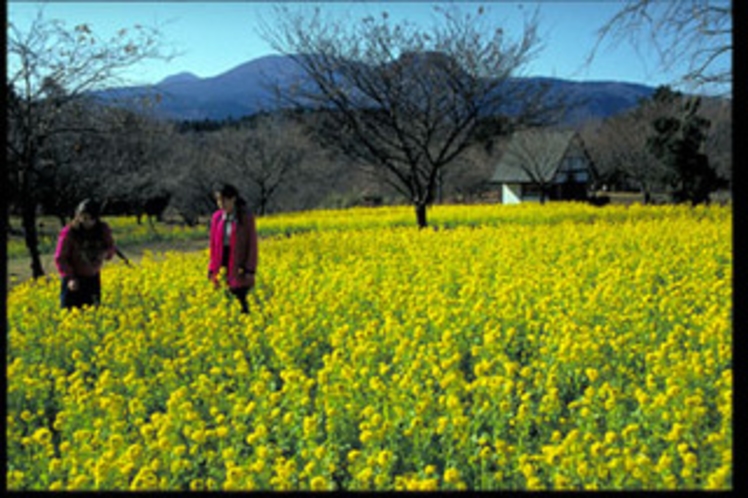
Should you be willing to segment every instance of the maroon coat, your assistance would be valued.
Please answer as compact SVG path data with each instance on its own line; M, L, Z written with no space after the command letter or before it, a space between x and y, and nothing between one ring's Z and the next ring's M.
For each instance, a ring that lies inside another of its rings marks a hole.
M245 209L237 210L237 217L232 226L229 248L227 283L230 288L251 287L254 280L253 276L257 267L257 236L255 219L251 212ZM222 210L217 210L212 217L210 227L210 243L209 276L215 282L220 269L223 258L223 242L225 225L224 214Z
M66 225L60 232L54 258L55 264L61 277L91 277L99 274L105 260L111 259L115 253L115 247L110 227L105 222L100 221L101 238L75 237L74 232L70 225Z

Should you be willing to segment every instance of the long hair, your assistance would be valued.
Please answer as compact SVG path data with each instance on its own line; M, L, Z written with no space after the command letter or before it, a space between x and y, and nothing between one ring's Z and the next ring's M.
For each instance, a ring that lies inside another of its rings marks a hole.
M232 184L228 183L224 183L215 186L213 189L214 195L219 195L224 198L235 199L235 210L238 223L243 223L246 216L245 212L246 202L240 194L237 188Z
M79 203L75 210L75 215L69 224L71 235L81 242L86 242L91 245L104 247L104 243L103 226L100 219L100 205L92 199L85 199ZM95 220L94 226L90 229L85 229L80 222L79 215L87 214Z

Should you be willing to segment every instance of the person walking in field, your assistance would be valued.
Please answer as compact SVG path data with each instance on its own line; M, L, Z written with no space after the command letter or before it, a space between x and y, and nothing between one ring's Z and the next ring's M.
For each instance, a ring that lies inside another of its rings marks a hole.
M247 298L248 293L254 286L258 252L257 236L255 218L234 186L230 184L225 184L214 189L214 197L219 208L212 216L210 226L209 277L216 287L220 287L219 276L223 270L228 291L236 297L241 305L242 313L249 313Z
M60 304L62 308L80 308L85 305L99 305L101 298L101 285L100 274L104 261L112 258L116 250L111 230L108 224L101 220L99 204L90 199L86 199L77 206L73 219L60 232L54 258L61 280Z

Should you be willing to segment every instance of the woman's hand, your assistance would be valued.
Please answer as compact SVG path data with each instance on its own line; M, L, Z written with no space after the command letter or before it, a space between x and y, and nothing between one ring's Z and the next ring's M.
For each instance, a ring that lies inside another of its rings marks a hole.
M79 281L77 278L71 278L70 280L69 278L67 285L69 290L72 291L76 291L78 290L80 286Z
M249 271L244 268L238 268L238 275L243 281L247 283L250 288L254 287L255 283L255 273Z
M209 271L208 276L209 280L211 281L214 286L214 288L218 289L220 287L219 276L217 273Z

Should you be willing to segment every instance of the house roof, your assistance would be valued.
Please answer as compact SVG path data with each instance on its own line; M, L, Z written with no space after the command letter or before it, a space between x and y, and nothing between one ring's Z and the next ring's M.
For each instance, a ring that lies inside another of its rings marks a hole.
M493 175L491 181L497 183L522 183L542 181L551 182L573 138L577 133L573 131L545 130L532 129L513 133L506 150L500 158Z

